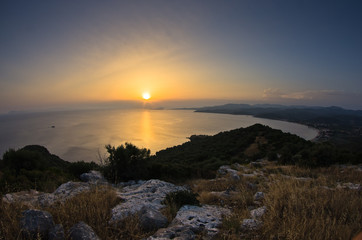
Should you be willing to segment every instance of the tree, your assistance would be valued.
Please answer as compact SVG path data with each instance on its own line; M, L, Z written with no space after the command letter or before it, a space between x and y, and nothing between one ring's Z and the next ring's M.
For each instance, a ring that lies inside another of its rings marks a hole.
M109 180L115 183L126 180L137 179L141 179L147 177L147 169L148 161L150 157L150 150L145 148L141 149L130 143L126 143L121 145L116 148L114 146L108 145L105 146L109 155L105 161L103 169L104 176Z

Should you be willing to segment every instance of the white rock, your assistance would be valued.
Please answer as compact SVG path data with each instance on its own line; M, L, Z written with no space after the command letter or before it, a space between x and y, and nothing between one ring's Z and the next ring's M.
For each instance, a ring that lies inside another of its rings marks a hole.
M242 223L242 229L248 231L255 230L259 229L262 225L263 224L262 221L261 221L254 219L244 219Z
M207 235L211 236L215 235L219 232L217 228L221 223L223 215L228 215L231 213L228 209L216 206L206 205L201 207L197 206L186 205L181 207L178 212L175 218L171 224L172 226L179 225L189 226L191 230L196 233L204 229L207 233Z
M267 207L265 206L258 208L250 211L250 214L253 219L260 220L265 213L266 213L267 209Z
M125 202L123 202L112 209L112 216L110 222L115 222L121 220L130 215L138 212L144 207L148 209L153 209L158 210L164 206L162 202L168 193L177 191L186 190L186 188L182 187L166 182L159 180L149 180L140 185L133 186L133 185L125 187L120 191L117 192L117 195Z

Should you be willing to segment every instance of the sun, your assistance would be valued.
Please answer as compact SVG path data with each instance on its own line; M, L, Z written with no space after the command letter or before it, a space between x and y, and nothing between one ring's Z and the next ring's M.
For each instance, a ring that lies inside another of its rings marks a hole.
M142 98L145 100L147 100L151 98L151 97L150 93L146 92L145 91L142 95Z

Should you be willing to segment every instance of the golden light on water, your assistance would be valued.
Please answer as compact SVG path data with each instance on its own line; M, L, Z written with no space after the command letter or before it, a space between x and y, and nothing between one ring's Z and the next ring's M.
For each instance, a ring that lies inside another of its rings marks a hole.
M142 95L142 98L145 100L147 100L151 98L151 97L150 93L146 92L145 91Z

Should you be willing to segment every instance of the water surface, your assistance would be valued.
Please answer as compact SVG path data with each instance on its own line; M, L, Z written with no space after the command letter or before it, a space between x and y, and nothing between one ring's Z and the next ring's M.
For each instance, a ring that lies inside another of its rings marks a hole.
M123 109L119 110L96 110L38 113L0 115L0 155L10 148L17 149L30 144L37 144L45 146L51 153L55 154L68 161L98 161L98 151L102 156L105 152L104 145L109 144L117 146L128 141L139 147L145 147L151 149L151 153L186 142L188 137L194 134L202 134L213 135L223 131L244 127L259 123L287 132L295 134L308 140L313 139L318 134L317 130L300 124L266 119L262 119L244 115L234 115L207 113L197 113L190 110L156 110L134 109Z

